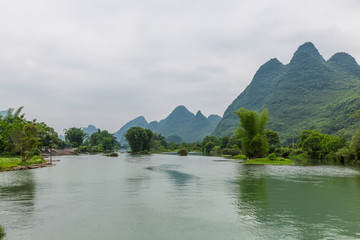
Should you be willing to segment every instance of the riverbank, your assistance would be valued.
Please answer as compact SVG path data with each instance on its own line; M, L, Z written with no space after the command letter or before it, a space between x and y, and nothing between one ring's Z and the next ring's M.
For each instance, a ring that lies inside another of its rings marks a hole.
M78 153L76 149L53 149L51 153L52 156L58 156L73 155L77 155ZM50 156L50 152L46 151L45 151L41 153L41 156L45 157L49 157Z
M37 156L36 156L29 160L25 163L23 163L20 157L0 158L0 172L8 171L25 170L30 169L34 169L46 167L50 167L55 166L55 165L56 164L45 161L43 157Z

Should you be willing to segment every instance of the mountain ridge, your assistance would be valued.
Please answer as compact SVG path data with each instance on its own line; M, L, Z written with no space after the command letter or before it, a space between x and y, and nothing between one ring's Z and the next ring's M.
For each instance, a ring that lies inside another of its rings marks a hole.
M249 110L260 111L267 107L269 114L269 121L268 128L279 132L283 142L289 142L292 138L296 137L301 129L317 129L329 134L344 134L349 137L354 129L354 122L348 119L353 111L360 108L360 89L360 67L352 56L346 53L336 53L326 62L312 43L308 42L299 47L288 64L284 65L276 59L271 59L260 67L247 87L228 107L224 113L223 118L213 133L216 136L231 136L237 127L239 120L234 112L242 107ZM339 119L349 125L338 124Z

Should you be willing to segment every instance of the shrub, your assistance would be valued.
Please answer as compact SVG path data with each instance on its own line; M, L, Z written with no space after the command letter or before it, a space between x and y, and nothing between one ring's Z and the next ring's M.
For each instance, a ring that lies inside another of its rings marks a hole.
M113 152L108 155L111 157L118 157L118 153L114 152Z
M3 240L6 235L5 229L0 225L0 240Z
M188 154L188 153L187 149L182 148L184 149L179 149L177 153L181 156L187 156Z
M210 155L215 156L219 156L221 153L220 146L216 146L210 151Z
M242 159L246 159L246 156L242 154L238 154L240 155L236 155L231 158L233 159L237 159L241 160Z
M275 151L276 156L285 158L289 158L287 157L292 153L292 149L284 147L280 147L282 148L276 148Z
M221 150L221 154L224 155L229 155L233 156L238 155L242 152L238 149L229 148L225 148Z
M271 161L276 161L277 159L277 155L276 157L275 153L272 153L268 155L268 159Z

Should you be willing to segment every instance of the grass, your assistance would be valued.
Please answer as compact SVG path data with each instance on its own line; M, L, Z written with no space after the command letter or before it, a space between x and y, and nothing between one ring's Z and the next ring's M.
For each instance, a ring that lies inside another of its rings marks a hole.
M292 160L284 158L277 158L277 160L270 160L267 158L254 158L256 159L246 160L242 163L244 164L248 164L261 165L292 165L295 163Z
M21 160L21 157L8 157L0 158L0 171L5 171L9 170L14 167L28 165L40 163L45 163L45 161L43 157L39 156L34 156L24 164Z

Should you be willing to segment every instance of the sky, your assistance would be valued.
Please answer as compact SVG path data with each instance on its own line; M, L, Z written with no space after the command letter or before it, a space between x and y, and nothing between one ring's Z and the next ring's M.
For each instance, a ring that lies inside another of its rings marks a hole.
M197 0L12 0L0 2L0 111L23 106L27 119L46 123L60 133L67 127L83 127L92 124L99 128L113 132L117 131L127 122L142 115L149 121L164 119L177 105L185 105L192 113L201 110L204 115L217 114L221 116L234 99L245 89L260 66L272 58L277 58L286 65L298 47L308 41L313 42L326 60L337 52L347 52L360 62L360 1L355 0Z

